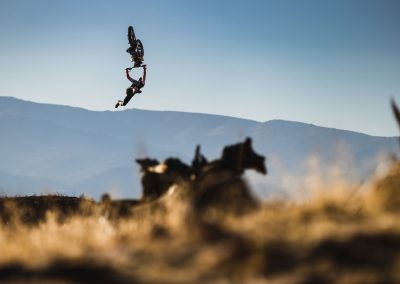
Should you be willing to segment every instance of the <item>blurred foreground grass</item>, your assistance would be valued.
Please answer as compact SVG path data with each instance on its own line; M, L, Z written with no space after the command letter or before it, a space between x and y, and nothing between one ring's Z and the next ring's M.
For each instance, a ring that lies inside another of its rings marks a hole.
M182 191L176 190L156 201L142 204L134 201L114 201L106 199L99 203L88 199L58 196L38 196L14 198L2 198L0 204L1 221L0 228L0 283L400 283L400 165L394 165L387 175L366 186L360 186L340 181L328 184L319 183L317 190L309 199L300 201L265 201L256 209L245 215L233 215L217 208L200 217L194 212Z

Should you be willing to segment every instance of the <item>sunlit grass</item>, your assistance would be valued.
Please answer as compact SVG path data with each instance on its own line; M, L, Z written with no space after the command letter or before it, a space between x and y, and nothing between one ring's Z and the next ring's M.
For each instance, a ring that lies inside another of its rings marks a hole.
M16 264L22 267L26 277L39 284L44 279L63 280L67 283L74 283L74 279L60 272L52 275L48 270L54 270L54 262L63 267L70 267L72 263L79 267L94 266L93 281L104 276L106 266L116 283L128 283L133 280L145 283L227 283L235 281L239 283L264 283L269 280L281 283L307 283L312 281L344 283L363 283L400 282L400 167L396 164L387 174L367 184L355 184L337 176L326 177L310 176L307 183L310 190L307 198L300 200L272 200L263 202L259 208L245 215L218 214L210 218L197 215L191 207L186 196L178 189L154 202L134 207L130 217L121 218L106 205L83 199L79 213L61 217L57 210L48 210L43 221L36 224L25 224L19 215L24 209L10 203L6 205L12 216L0 225L0 265L3 269ZM15 281L20 280L18 273L5 277L4 271L0 268L0 280Z

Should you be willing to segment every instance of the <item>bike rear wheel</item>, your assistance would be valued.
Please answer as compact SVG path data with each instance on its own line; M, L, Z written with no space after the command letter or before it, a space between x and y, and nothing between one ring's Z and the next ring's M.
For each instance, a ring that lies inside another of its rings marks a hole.
M129 26L128 29L128 40L130 45L131 45L135 50L137 46L137 42L134 30L132 26Z

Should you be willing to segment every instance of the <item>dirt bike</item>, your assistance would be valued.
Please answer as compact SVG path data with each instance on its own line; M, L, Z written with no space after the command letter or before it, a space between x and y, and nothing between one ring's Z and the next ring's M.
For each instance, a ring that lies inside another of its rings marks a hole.
M144 48L142 42L138 39L136 39L136 36L134 30L132 26L128 26L128 41L130 45L130 46L126 51L131 55L131 59L134 64L133 68L140 67L141 67L144 59Z

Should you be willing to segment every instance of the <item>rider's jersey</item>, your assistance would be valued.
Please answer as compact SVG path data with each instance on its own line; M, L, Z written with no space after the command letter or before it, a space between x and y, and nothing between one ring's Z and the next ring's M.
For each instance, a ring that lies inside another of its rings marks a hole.
M135 88L135 87L139 89L141 89L143 86L144 88L144 86L143 82L142 82L132 79L132 85L129 87L134 88Z

